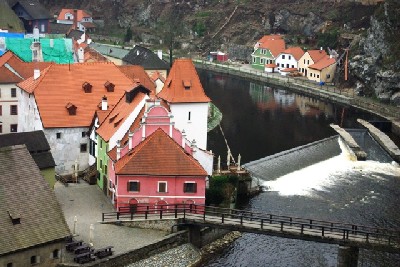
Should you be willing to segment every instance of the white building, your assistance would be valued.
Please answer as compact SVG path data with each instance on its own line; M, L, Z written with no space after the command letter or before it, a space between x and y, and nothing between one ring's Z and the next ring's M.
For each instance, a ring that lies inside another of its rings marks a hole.
M89 13L84 10L72 9L62 9L59 14L57 18L57 23L62 24L67 24L74 25L74 28L81 31L86 31L93 32L95 28L92 17Z
M175 126L181 131L185 131L188 140L192 142L195 140L197 147L206 150L207 144L207 127L208 109L210 100L205 93L198 76L195 67L190 59L177 59L174 62L163 88L158 96L169 104L171 112L174 117Z
M276 60L276 63L278 71L283 75L285 75L293 71L297 71L298 67L298 62L305 52L299 47L292 47L285 50L279 54Z
M18 84L22 91L19 105L20 115L17 122L23 131L43 130L51 148L56 164L56 172L62 175L74 173L74 167L77 161L79 171L85 170L89 165L89 128L92 123L93 115L96 111L101 109L101 103L103 96L107 97L109 105L115 105L126 91L136 87L136 83L124 74L112 63L95 63L77 64L63 65L53 64L38 76L30 78Z

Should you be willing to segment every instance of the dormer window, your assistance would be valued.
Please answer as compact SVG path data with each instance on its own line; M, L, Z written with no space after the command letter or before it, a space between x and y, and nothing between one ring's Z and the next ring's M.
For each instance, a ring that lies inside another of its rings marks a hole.
M9 211L8 212L10 218L11 218L13 225L19 224L21 223L20 221L21 215L18 213L13 213Z
M104 84L104 85L107 90L107 92L114 92L115 85L112 83L108 81Z
M114 127L117 127L121 122L123 118L120 118L119 120L114 123Z
M92 91L92 85L90 83L86 82L85 81L82 85L83 90L84 88L85 93L91 93Z
M183 85L185 89L185 90L189 90L191 87L191 81L189 80L183 80Z
M70 103L69 102L66 106L66 107L68 111L69 115L76 115L76 112L77 108L74 104Z
M118 115L120 113L118 113L109 118L109 123L113 122Z

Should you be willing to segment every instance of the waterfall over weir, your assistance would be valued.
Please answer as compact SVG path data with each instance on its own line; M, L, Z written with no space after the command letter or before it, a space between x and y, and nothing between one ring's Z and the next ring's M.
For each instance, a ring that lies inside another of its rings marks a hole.
M244 167L251 173L252 177L258 179L266 181L274 180L289 173L296 171L317 163L331 158L340 154L342 152L338 142L338 135L324 139L285 151L245 164Z

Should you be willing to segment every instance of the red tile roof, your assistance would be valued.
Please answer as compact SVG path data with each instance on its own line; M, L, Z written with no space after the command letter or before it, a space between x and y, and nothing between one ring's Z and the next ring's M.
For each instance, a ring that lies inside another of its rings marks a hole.
M314 63L318 62L320 60L325 56L328 54L324 51L326 50L309 50L305 53L309 53L310 56Z
M157 79L160 79L164 84L165 80L165 79L160 72L156 71L154 72L153 72L150 78L155 82Z
M189 59L176 59L165 82L162 90L158 93L158 97L163 99L170 103L203 103L211 101L205 93L195 68L193 62ZM185 89L185 85L188 86Z
M285 50L285 42L280 35L266 35L261 39L259 40L260 46L259 44L259 48L266 49L270 50L271 54L275 57L277 57L281 52Z
M28 92L34 94L43 124L45 128L69 127L86 127L90 126L95 110L98 110L98 105L105 94L107 98L110 106L116 103L126 91L136 87L135 84L112 63L97 63L54 64L47 68L36 81L32 77L18 84L19 87ZM65 107L67 103L71 103L77 107L76 115L70 115ZM114 92L108 92L104 85L108 81L115 85ZM85 82L91 85L91 93L85 93L82 86Z
M3 67L8 71L1 71L0 76L1 77L0 82L7 83L16 83L33 76L34 72L34 68L35 69L43 70L52 64L48 62L25 62L22 60L11 51L8 51L0 57L0 68ZM14 70L15 72L11 71L10 68ZM7 68L4 64L8 64Z
M117 66L123 73L133 81L136 83L139 83L151 91L150 97L151 96L155 96L156 91L156 87L153 81L152 81L147 73L142 66L134 65L120 65L122 66Z
M265 67L268 68L275 68L278 66L276 64L272 63L270 64L266 64Z
M298 61L304 54L305 53L303 49L299 47L291 47L287 49L282 52L283 53L289 54L291 55Z
M98 135L102 137L105 142L108 142L115 132L116 132L129 116L137 107L144 98L145 98L146 94L139 91L134 97L134 99L130 102L126 102L126 94L130 94L128 93L124 94L119 101L103 121L100 126L96 131Z
M192 156L185 152L185 150L163 131L159 128L152 134L139 144L131 151L120 159L115 165L116 174L133 175L184 176L207 176L207 172L203 168Z
M284 72L294 72L298 70L295 68L284 68L286 69L282 69L279 71Z
M66 13L70 13L70 14L74 15L74 9L62 9L60 12L59 17L58 15L57 20L66 20L65 15ZM87 12L83 10L77 10L77 21L80 22L84 17L91 18L92 16ZM72 19L71 21L73 21Z
M84 49L84 62L108 62L109 60L101 54L95 50L88 46L87 45Z
M309 66L309 68L319 70L321 70L331 65L336 63L336 62L335 58L331 58L329 57L331 56L327 55L314 64Z

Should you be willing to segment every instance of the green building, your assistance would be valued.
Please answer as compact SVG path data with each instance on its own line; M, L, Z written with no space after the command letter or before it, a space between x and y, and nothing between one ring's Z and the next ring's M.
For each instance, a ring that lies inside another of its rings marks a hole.
M276 67L275 60L281 52L285 50L285 42L280 35L266 35L258 41L254 47L254 51L251 56L252 56L252 60L251 65L254 69L265 71L266 67L272 70L269 72L273 72L275 67Z

